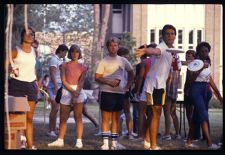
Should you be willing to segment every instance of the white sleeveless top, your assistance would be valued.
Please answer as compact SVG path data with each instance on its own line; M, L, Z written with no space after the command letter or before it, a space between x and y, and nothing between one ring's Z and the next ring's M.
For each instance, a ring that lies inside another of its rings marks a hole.
M36 62L36 57L35 52L33 48L30 49L32 49L30 53L27 53L23 51L20 47L16 46L17 51L17 55L15 59L13 59L14 65L14 67L19 69L19 76L17 77L11 77L13 78L21 81L28 82L34 82L32 81L36 80L35 66Z

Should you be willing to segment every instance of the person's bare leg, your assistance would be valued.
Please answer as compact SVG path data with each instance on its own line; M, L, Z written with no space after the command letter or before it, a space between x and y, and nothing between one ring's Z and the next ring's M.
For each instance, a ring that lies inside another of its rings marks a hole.
M77 139L82 139L83 132L83 128L82 115L83 107L83 103L75 103L73 104L74 108L74 117L76 124L76 131Z
M118 127L120 114L120 110L119 112L112 112L112 133L118 133Z
M96 120L94 117L94 116L91 115L87 110L87 108L85 104L83 106L83 111L82 112L84 116L85 116L93 123L96 128L100 127L99 126L98 122Z
M160 119L162 108L162 106L160 105L155 105L153 106L152 107L152 117L150 126L151 130L150 135L151 145L151 149L154 150L157 146L157 133Z
M203 134L207 141L207 145L210 146L212 145L212 141L209 133L208 123L209 122L205 121L201 123L201 127L203 132Z
M171 115L173 122L176 134L177 135L181 134L179 132L179 123L178 118L176 114L176 102L175 102L171 104Z
M164 135L170 135L171 121L170 117L171 109L171 101L169 100L168 99L163 107L163 109L165 120L165 131Z
M145 142L143 143L146 143L146 142L150 144L151 140L150 135L151 130L150 127L152 116L152 107L151 106L147 106L147 110L146 108L147 112L147 116L146 127L147 128L146 131L145 138ZM147 146L143 146L146 148L144 149L149 149L149 147ZM147 144L143 144L145 145Z
M67 121L70 115L71 110L71 106L60 104L60 123L59 130L59 134L58 138L63 139L64 139L65 134L67 129Z
M35 101L28 101L28 103L30 107L30 111L27 112L26 117L27 122L26 127L25 133L26 135L27 143L27 147L28 149L32 149L33 143L33 116L36 104Z
M51 109L49 117L49 130L50 132L53 131L55 132L56 131L56 127L57 113L59 109L59 105L58 102L57 104L55 100L51 100Z
M130 136L132 132L132 123L130 109L130 104L129 99L125 99L124 104L124 112L126 119L126 124L128 132L129 137Z
M146 102L141 101L139 104L139 110L138 115L139 113L138 121L139 119L138 124L139 122L138 129L138 136L144 138L146 129L144 128L146 128L145 125L146 120L145 116L146 110Z

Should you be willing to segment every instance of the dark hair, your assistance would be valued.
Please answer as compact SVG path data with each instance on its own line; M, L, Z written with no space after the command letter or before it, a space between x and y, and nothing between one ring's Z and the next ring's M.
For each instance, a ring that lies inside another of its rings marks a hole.
M164 36L167 29L173 29L175 33L176 36L176 29L173 25L167 24L165 25L164 26L162 30L162 36Z
M189 53L193 55L191 56L195 57L196 53L195 50L188 50L187 49L186 54Z
M156 48L157 44L155 43L150 43L152 44L148 44L147 47L148 48L152 47L150 48ZM145 58L149 55L145 54L141 56L141 58ZM137 49L143 49L144 47L144 45L142 45Z
M122 56L128 54L129 54L129 49L125 47L120 47L117 52L117 55Z
M208 48L210 53L211 48L210 44L207 42L201 42L197 45L196 49L196 53L197 55L200 51L200 50L203 46Z
M47 74L44 76L44 80L45 79L50 76Z
M80 53L79 54L79 58L78 59L82 58L81 50L79 46L75 44L71 45L71 46L68 53L67 57L70 59L72 59L71 53L76 52Z
M61 52L62 51L68 51L68 47L64 44L62 44L57 47L59 48L57 48L55 53L57 54Z
M113 42L118 43L118 46L120 41L117 37L111 37L107 40L106 45L107 49L112 41Z
M208 49L210 53L211 48L210 44L207 42L201 42L197 45L196 50L196 57L200 58L198 59L203 59L199 57L200 49L203 47L209 48ZM211 65L211 60L209 56L207 56L203 61L205 60L209 62Z
M25 32L26 34L26 29L24 28L21 32L21 45L23 42ZM29 26L28 25L28 29L31 30L34 36L35 39L35 32L33 28Z

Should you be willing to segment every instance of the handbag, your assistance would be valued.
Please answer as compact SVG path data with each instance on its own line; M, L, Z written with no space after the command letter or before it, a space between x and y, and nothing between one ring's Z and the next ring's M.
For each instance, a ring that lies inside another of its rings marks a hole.
M62 91L63 87L61 86L58 90L56 95L55 100L57 103L60 103L61 98L62 94Z

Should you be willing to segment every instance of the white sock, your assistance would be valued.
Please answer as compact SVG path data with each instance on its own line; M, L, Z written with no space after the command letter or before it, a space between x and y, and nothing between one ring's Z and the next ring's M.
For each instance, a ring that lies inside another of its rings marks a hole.
M109 145L108 139L103 139L104 146L105 145L109 146L107 145Z
M117 141L113 140L112 142L112 146L117 146Z
M77 143L82 143L82 139L77 139Z
M61 142L65 141L63 139L59 138L58 137L57 141Z

